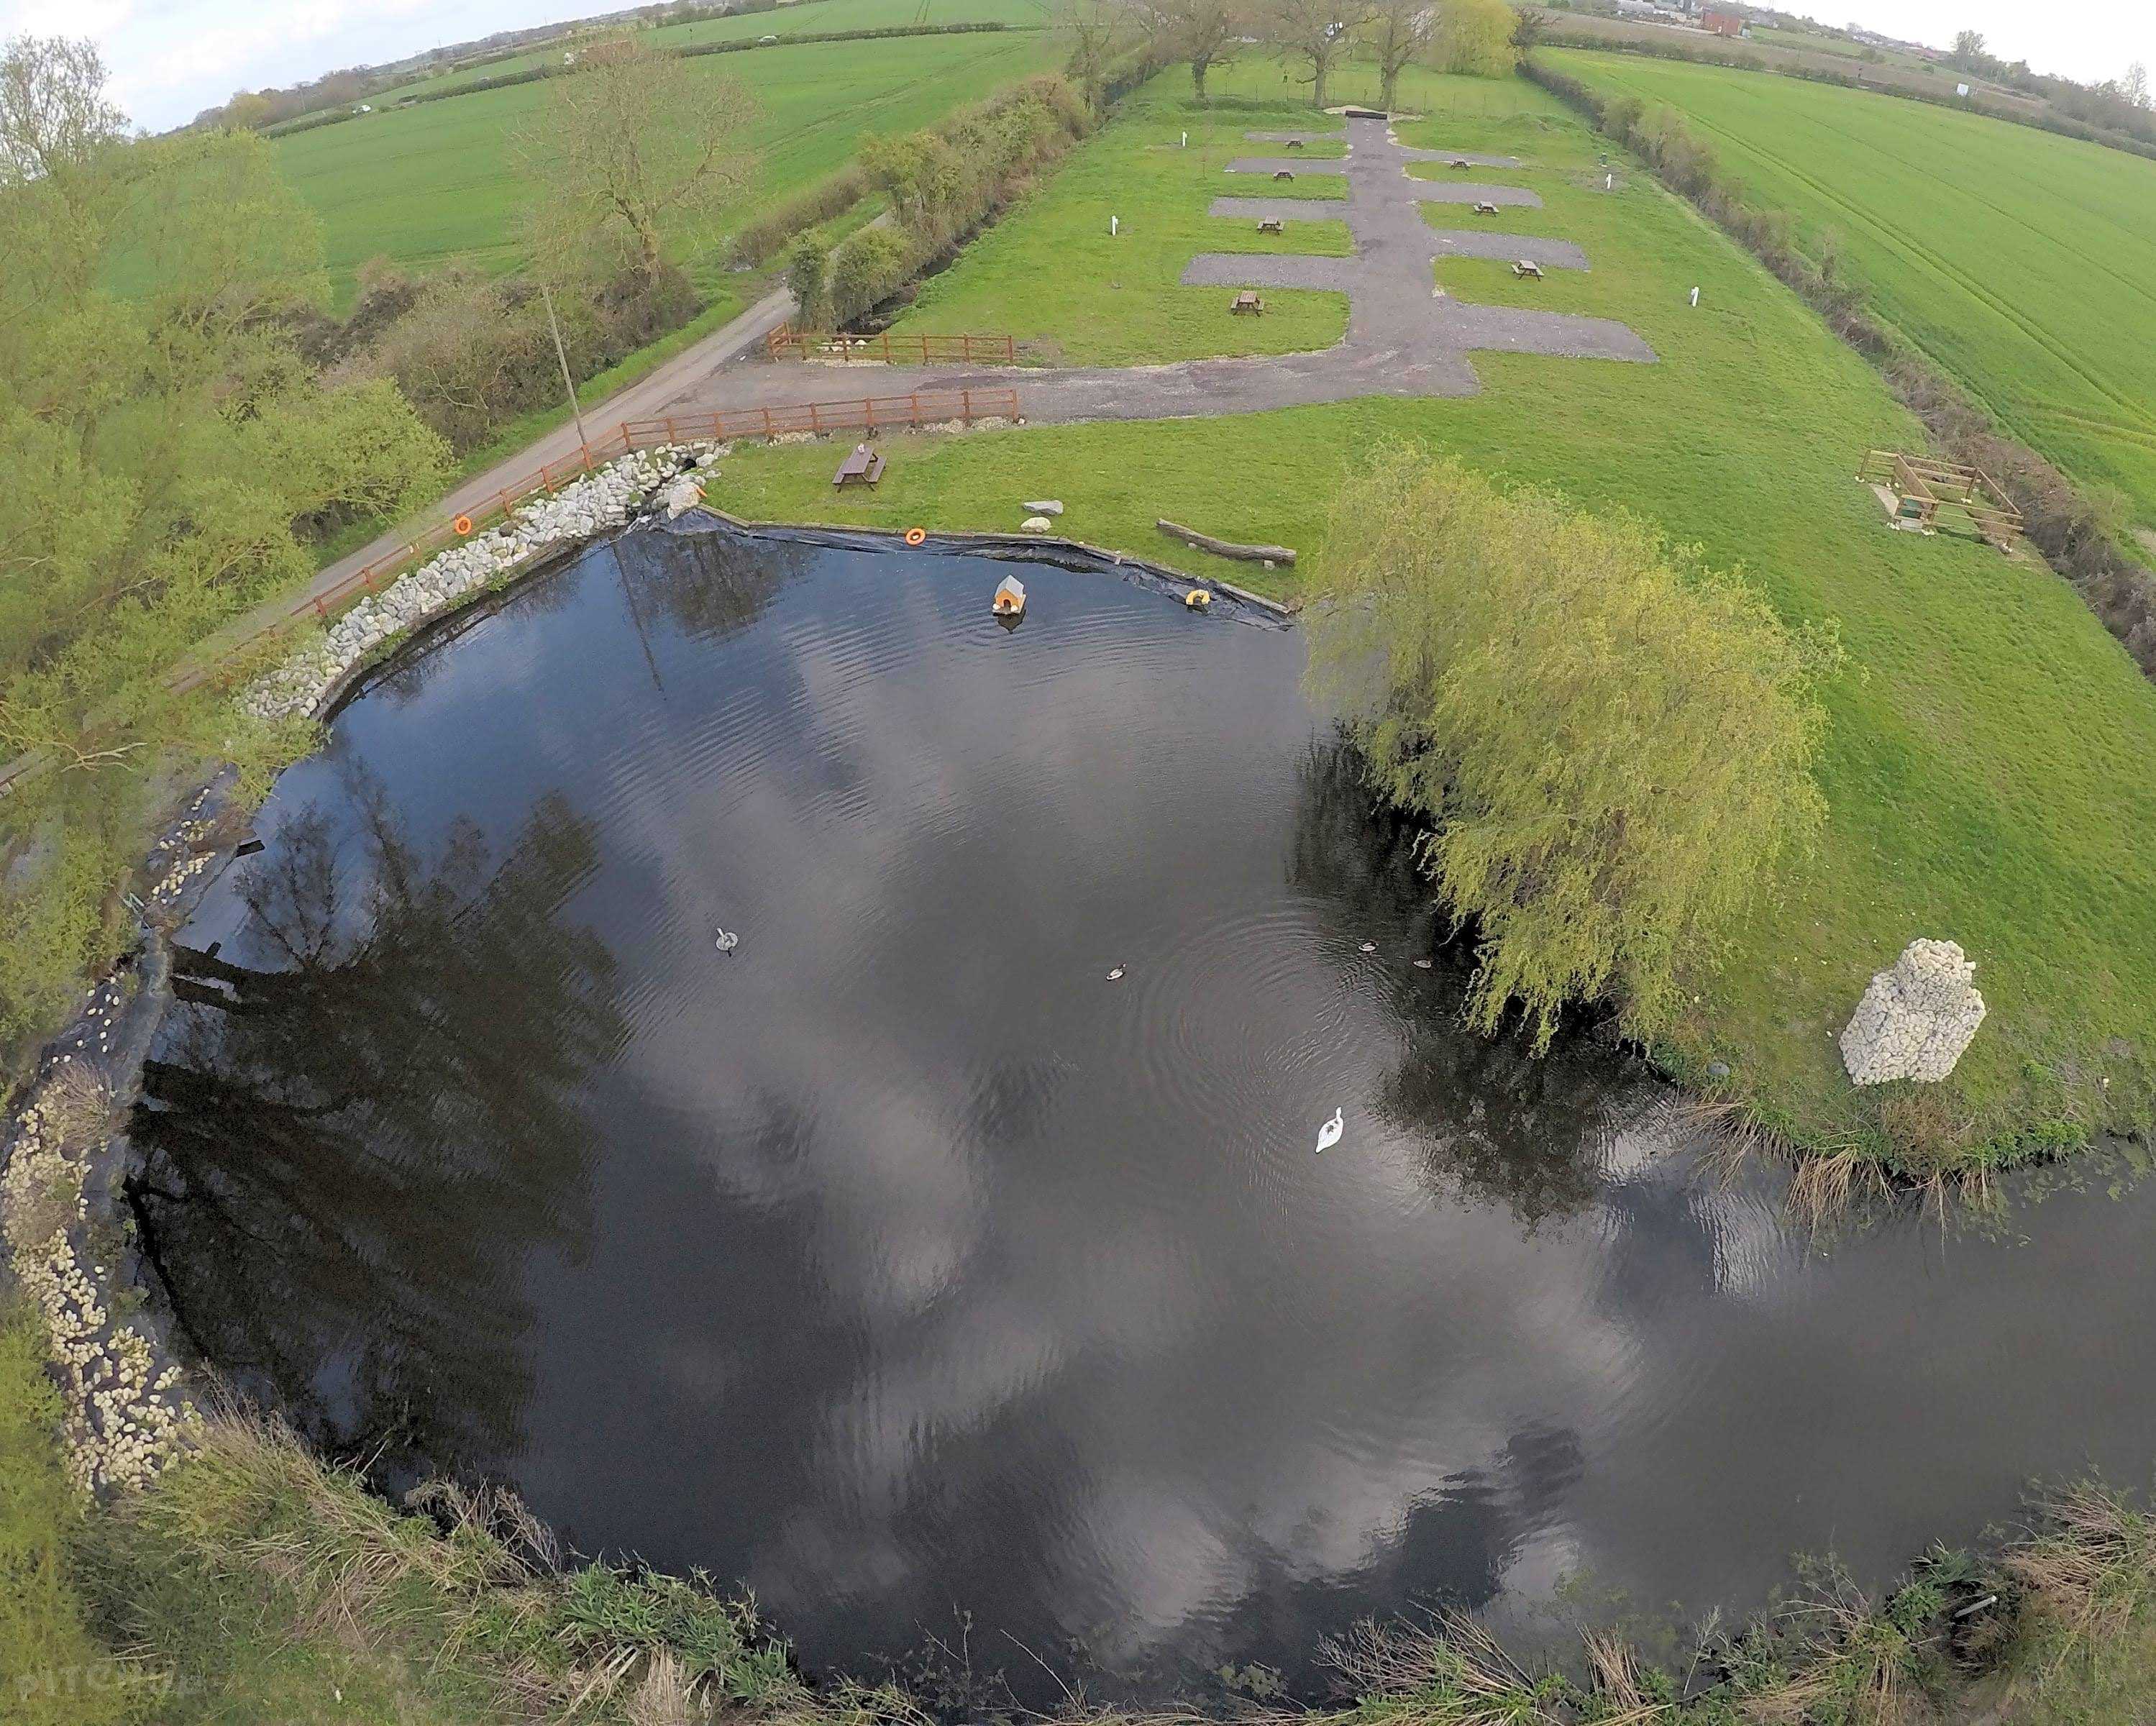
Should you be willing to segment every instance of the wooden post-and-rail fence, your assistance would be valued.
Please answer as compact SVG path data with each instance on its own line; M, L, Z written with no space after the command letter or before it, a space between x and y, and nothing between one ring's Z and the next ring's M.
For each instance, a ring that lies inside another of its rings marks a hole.
M1020 419L1017 393L1010 389L956 389L848 400L644 418L624 421L603 437L513 483L368 563L331 587L297 599L284 612L206 660L177 668L166 681L174 694L185 695L221 677L304 618L326 619L360 594L385 586L404 571L459 541L498 525L532 498L547 495L633 450L667 445L897 429ZM0 767L0 796L5 796L46 761L35 753Z
M957 334L948 335L922 334L895 336L888 330L874 335L851 336L842 333L800 331L788 326L773 331L766 339L766 357L773 360L829 360L880 363L947 364L993 362L1015 366L1028 350L1011 335Z

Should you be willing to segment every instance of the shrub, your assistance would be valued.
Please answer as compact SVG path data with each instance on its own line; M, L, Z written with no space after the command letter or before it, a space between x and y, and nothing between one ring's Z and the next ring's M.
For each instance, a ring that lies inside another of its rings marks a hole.
M1707 571L1630 517L1595 518L1537 491L1504 495L1457 463L1401 444L1383 448L1338 494L1312 639L1313 675L1340 695L1374 780L1392 799L1430 820L1422 859L1449 910L1480 925L1480 966L1469 999L1469 1021L1487 1033L1517 999L1545 1046L1567 1002L1611 998L1631 1032L1650 1035L1670 1020L1681 984L1716 963L1733 919L1763 890L1786 852L1810 842L1824 810L1810 769L1821 722L1810 689L1832 650L1789 631L1732 575Z
M744 225L735 236L732 249L737 262L757 266L778 254L793 238L850 209L869 189L860 170L851 164L811 188L776 206L765 215Z
M871 228L856 235L832 258L829 272L829 303L834 326L842 327L852 323L896 290L906 280L909 260L905 241L887 229Z

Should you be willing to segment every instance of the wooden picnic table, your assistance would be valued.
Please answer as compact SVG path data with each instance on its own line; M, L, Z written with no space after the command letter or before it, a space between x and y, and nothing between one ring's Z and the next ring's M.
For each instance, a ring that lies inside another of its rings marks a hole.
M1284 219L1277 218L1267 218L1259 221L1257 231L1262 234L1284 234Z
M854 484L864 484L872 487L879 483L886 465L885 459L865 442L855 446L844 460L832 481L835 488Z
M1295 177L1291 169L1281 168L1276 171L1272 177L1277 182L1291 182Z
M1254 290L1245 290L1239 292L1231 306L1231 313L1238 315L1262 315L1265 308L1261 297Z
M1532 260L1522 259L1515 261L1512 266L1513 274L1519 278L1532 278L1538 280L1543 279L1543 272L1538 265Z
M1499 213L1498 206L1493 202L1485 200L1476 203L1472 207L1474 213L1483 215L1495 215Z

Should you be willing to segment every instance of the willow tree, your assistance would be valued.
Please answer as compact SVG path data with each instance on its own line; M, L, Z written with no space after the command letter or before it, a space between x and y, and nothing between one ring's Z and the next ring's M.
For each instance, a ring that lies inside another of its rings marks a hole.
M197 645L250 605L313 575L315 531L415 506L446 476L448 454L388 384L326 385L301 362L290 334L293 316L328 302L320 226L254 135L211 130L134 141L104 92L104 69L90 44L23 38L0 45L0 760L23 754L57 770L22 783L0 809L0 855L22 834L38 832L42 866L13 872L0 897L0 1044L31 1036L66 1003L78 971L112 937L105 907L145 846L137 821L158 792L167 755L230 749L234 726L212 702L176 698L168 675Z
M575 69L548 79L541 110L515 141L515 152L534 186L534 253L544 263L597 261L607 268L624 262L647 291L659 282L670 249L710 235L721 213L745 194L755 172L746 133L757 110L743 84L630 37L600 43L581 55Z
M1520 53L1516 43L1520 16L1505 0L1442 0L1435 13L1434 31L1435 57L1440 70L1481 77L1504 77L1517 68Z
M1830 640L1789 630L1735 575L1707 570L1632 518L1590 516L1539 491L1502 493L1453 460L1394 444L1349 480L1337 499L1312 636L1312 677L1343 706L1378 789L1429 823L1421 859L1447 909L1479 928L1479 967L1466 1005L1471 1025L1491 1032L1517 1000L1544 1047L1568 1002L1612 1000L1633 1032L1650 1035L1670 1022L1686 983L1709 973L1723 956L1733 921L1768 887L1784 858L1810 843L1824 813L1811 769L1822 723L1814 688L1835 657Z

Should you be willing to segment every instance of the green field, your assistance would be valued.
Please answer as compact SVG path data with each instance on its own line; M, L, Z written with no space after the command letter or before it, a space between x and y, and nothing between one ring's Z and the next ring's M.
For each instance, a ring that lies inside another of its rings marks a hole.
M1952 110L1792 80L1630 56L1565 51L1553 63L1606 95L1631 95L1679 110L1762 207L1789 212L1813 253L1830 234L1851 277L1866 287L1875 312L1987 406L2003 426L2080 481L2112 485L2128 495L2135 520L2156 526L2156 162Z
M1045 8L1029 0L964 0L954 6L946 0L922 19L920 0L803 0L772 10L662 26L639 33L651 46L674 49L714 41L757 40L767 34L787 35L906 27L919 22L939 25L965 22L998 22L1017 27L1043 27L1049 22ZM578 41L594 39L599 33L586 32L522 54L432 74L385 90L372 99L378 105L523 70L542 61L556 60Z
M1506 217L1583 243L1594 269L1523 284L1492 260L1449 260L1441 276L1455 295L1622 318L1662 356L1655 367L1497 355L1477 357L1481 397L1430 402L1375 400L1227 419L1039 429L897 442L880 490L833 496L826 447L742 450L725 467L713 501L750 517L1011 530L1022 498L1060 496L1072 537L1249 581L1157 533L1162 514L1238 540L1287 542L1322 562L1327 500L1341 468L1382 437L1419 438L1504 476L1560 487L1590 507L1630 507L1724 563L1740 563L1786 618L1839 624L1849 664L1825 692L1832 724L1820 770L1830 812L1823 851L1778 882L1676 1041L1680 1060L1727 1060L1735 1087L1816 1140L1876 1121L1881 1095L1848 1086L1833 1041L1871 973L1917 935L1958 939L1974 958L1992 1015L1945 1093L1985 1138L2112 1116L2156 1044L2156 695L2065 582L1964 539L1896 535L1852 471L1866 447L1924 442L1872 371L1782 285L1643 174L1595 190L1599 138L1532 85L1419 79L1408 92L1432 117L1402 130L1407 142L1517 153L1547 208ZM1070 187L1206 117L1181 102L1188 81L1166 74L1062 172L948 271L937 298L992 328L1024 326L1033 295L1050 293L1077 327L1113 316L1161 339L1151 358L1189 352L1173 280L1189 251L1205 248L1203 184L1188 184L1177 241L1147 273L1072 267ZM1140 218L1159 220L1165 178L1143 186Z
M520 221L529 193L511 158L511 136L544 107L547 85L539 81L381 113L273 140L277 165L324 219L331 280L340 306L350 305L360 266L377 256L420 269L460 259L503 272L526 260ZM762 110L750 142L761 158L761 178L742 207L742 219L838 171L854 157L865 136L918 130L1019 79L1053 68L1056 56L1052 32L1028 31L811 44L696 58L686 63L699 77L737 77L752 90ZM690 244L680 259L708 295L723 295L729 286L712 234Z

